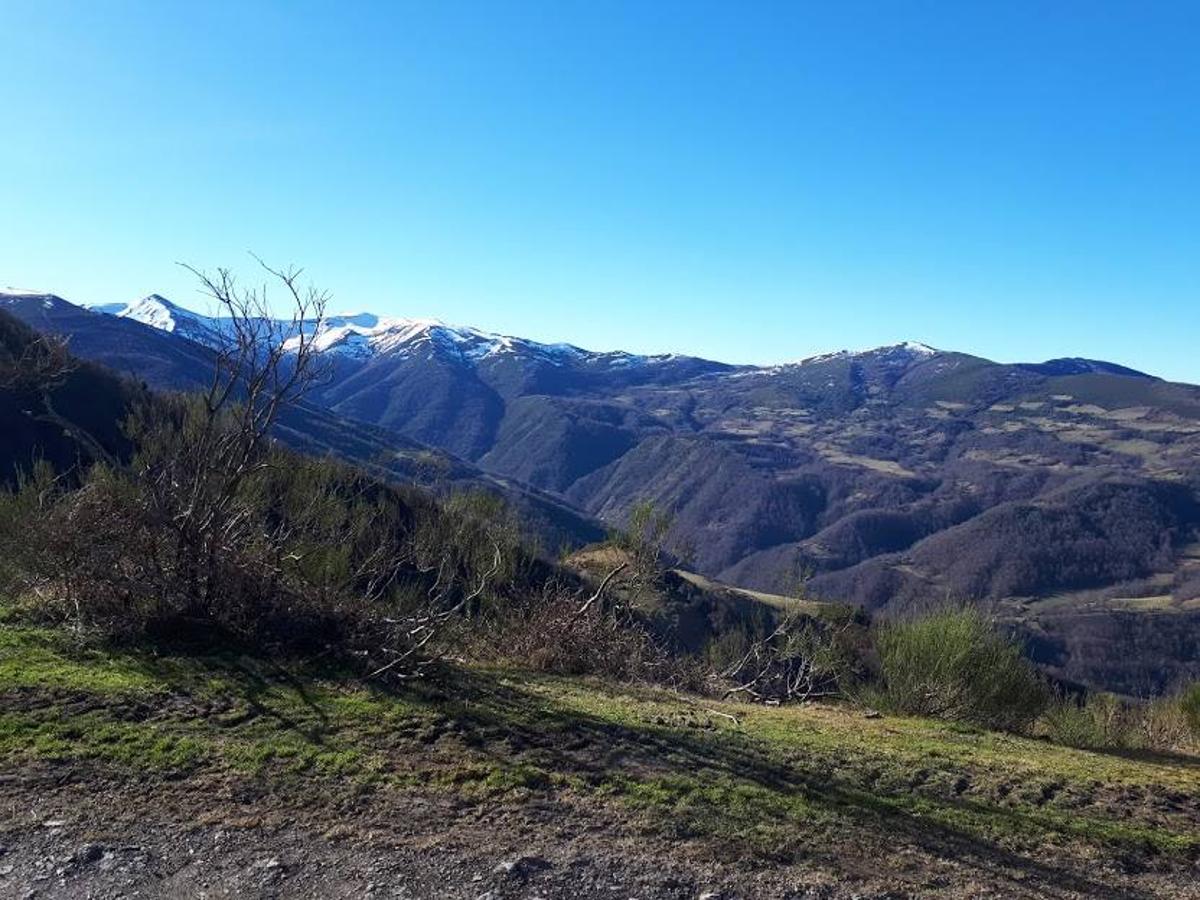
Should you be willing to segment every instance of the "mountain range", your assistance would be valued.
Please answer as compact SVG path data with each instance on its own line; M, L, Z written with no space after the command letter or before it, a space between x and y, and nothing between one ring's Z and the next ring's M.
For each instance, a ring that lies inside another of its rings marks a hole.
M358 313L329 317L315 338L332 363L332 376L285 427L294 443L385 464L394 477L413 477L419 460L435 460L463 483L487 483L515 497L540 521L554 523L547 540L578 543L622 522L636 503L648 499L673 515L672 544L687 567L714 579L761 591L790 593L802 579L809 593L889 612L950 601L989 603L1024 631L1038 660L1061 675L1137 694L1200 668L1200 387L1168 382L1110 362L1076 358L1012 365L910 342L858 352L843 351L770 367L737 366L687 356L588 351L569 344L548 344L420 319ZM67 334L75 353L164 388L186 388L203 379L224 324L153 295L134 303L84 309L51 294L0 293L0 306L36 328Z

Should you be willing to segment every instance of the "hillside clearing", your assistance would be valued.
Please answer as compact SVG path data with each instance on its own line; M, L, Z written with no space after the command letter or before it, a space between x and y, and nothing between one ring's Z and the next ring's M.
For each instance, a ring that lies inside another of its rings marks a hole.
M722 583L694 572L676 568L674 572L688 582L704 590L715 591L727 591L759 602L780 610L802 612L812 615L817 615L832 605L823 602L742 588Z

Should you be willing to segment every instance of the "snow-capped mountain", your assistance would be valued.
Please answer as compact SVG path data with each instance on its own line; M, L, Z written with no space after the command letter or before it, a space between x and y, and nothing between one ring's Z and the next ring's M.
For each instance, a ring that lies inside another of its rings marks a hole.
M367 360L378 356L430 353L439 357L474 362L511 355L559 366L578 364L616 368L666 362L681 358L674 354L642 355L619 351L589 351L568 343L548 344L465 326L452 325L435 318L389 317L365 311L328 315L322 323L314 341L319 350L350 360ZM94 305L92 310L138 321L155 328L180 335L210 346L215 345L227 328L222 318L203 315L178 305L155 293L133 303ZM919 342L908 341L858 351L842 350L809 357L789 365L810 365L834 360L864 357L883 358L893 362L915 361L937 355L939 350ZM276 322L280 333L287 333L291 323ZM296 346L299 336L286 339L285 345ZM736 367L749 373L757 367Z
M904 341L899 343L858 350L841 350L819 354L802 359L795 365L808 365L842 359L849 359L863 357L886 357L896 359L917 360L934 356L941 351L923 343L911 341Z
M385 317L364 310L326 316L316 333L307 332L319 350L337 360L345 372L368 367L378 376L377 363L389 365L430 360L457 364L466 371L511 367L519 362L518 370L562 373L567 380L611 376L622 382L675 382L692 376L722 374L740 379L824 371L825 365L850 363L891 372L895 376L936 357L940 369L961 365L967 356L945 352L921 342L907 341L861 350L840 350L807 357L798 361L767 366L731 365L674 354L642 355L619 351L590 351L568 343L546 343L443 322L436 318ZM0 304L39 302L47 312L58 305L136 322L208 347L216 347L229 335L229 319L190 310L156 293L129 303L109 303L78 306L50 293L9 287L0 290ZM1136 375L1143 374L1108 362L1072 358L1022 366L1049 376L1088 372ZM273 321L274 333L284 336L284 347L298 343L298 336L289 336L291 321Z
M0 296L5 296L14 298L29 297L45 297L54 296L46 292L19 288L8 286L0 289Z
M681 358L673 354L646 356L619 351L593 352L565 343L546 344L526 339L484 331L473 327L451 325L437 319L378 316L369 312L354 312L326 316L315 336L315 345L320 351L351 360L366 360L379 356L396 356L414 353L431 353L439 357L472 362L511 355L559 366L575 363L586 363L617 367L667 362ZM227 320L194 312L178 305L156 293L132 303L95 305L90 308L98 312L134 320L163 331L171 332L209 346L215 346L228 329ZM292 326L290 322L276 321L278 333L287 334ZM285 346L294 346L301 340L298 334L285 339Z
M163 331L173 333L208 346L213 346L219 343L223 329L220 319L199 314L175 304L158 294L153 294L126 305L110 304L93 307L96 311L131 319Z
M579 348L565 344L550 345L461 326L455 326L431 318L382 317L366 312L328 316L315 337L315 345L319 350L356 358L387 354L392 355L427 349L443 355L456 356L466 360L476 360L506 354L518 354L539 358L552 363L561 363L593 355ZM288 343L294 345L299 338L291 338Z

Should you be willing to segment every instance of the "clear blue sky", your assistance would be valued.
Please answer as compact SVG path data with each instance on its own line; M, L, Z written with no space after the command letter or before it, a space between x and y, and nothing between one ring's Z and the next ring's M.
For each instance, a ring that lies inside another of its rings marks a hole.
M51 290L78 301L128 300L155 291L195 304L193 285L173 262L248 267L248 248L275 263L301 263L343 308L440 318L506 332L606 349L689 352L737 362L776 362L825 350L913 339L1005 360L1087 354L1200 383L1200 3L1014 2L629 3L548 1L544 3L73 2L0 0L4 76L0 84L0 284Z

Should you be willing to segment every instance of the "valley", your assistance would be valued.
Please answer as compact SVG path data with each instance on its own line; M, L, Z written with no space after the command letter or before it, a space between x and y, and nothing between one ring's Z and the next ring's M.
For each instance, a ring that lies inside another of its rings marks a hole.
M1167 382L1114 364L1080 359L1008 365L910 342L858 353L838 352L787 365L756 368L677 356L642 356L543 344L420 319L388 319L363 313L331 317L317 340L334 367L305 421L284 423L297 446L323 447L402 476L491 485L516 501L548 550L593 539L646 499L673 515L669 543L698 574L752 590L790 594L801 579L811 595L893 614L951 601L997 605L1064 678L1136 694L1159 691L1200 671L1200 559L1194 551L1200 528L1200 388ZM205 351L223 326L155 295L130 305L88 311L54 296L0 296L0 306L34 325L68 334L77 353L166 388L197 384L206 371ZM1084 632L1124 641L1136 616L1137 646L1161 659L1160 675L1150 678L1122 652L1099 670L1081 656Z

